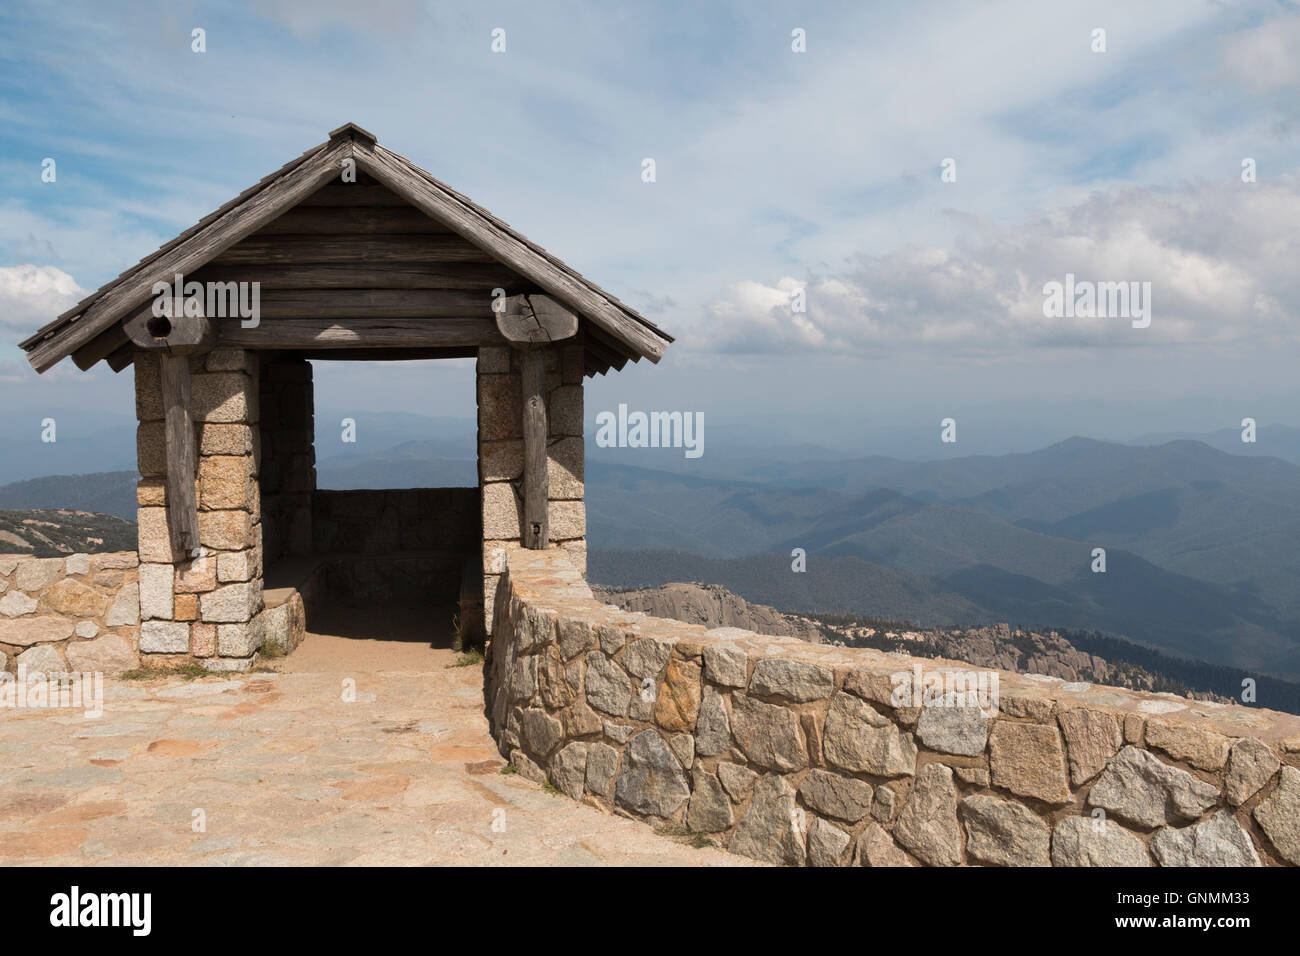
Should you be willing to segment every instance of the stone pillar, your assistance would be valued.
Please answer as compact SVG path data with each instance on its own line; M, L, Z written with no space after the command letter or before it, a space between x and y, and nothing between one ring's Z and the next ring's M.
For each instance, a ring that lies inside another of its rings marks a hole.
M522 478L523 464L521 355L507 346L479 348L477 376L479 468L482 499L484 595L485 625L490 636L496 595L507 543L521 543L523 527ZM586 566L583 423L583 347L578 341L546 349L548 444L548 518L551 546L567 549L584 575Z
M264 513L266 561L271 562L282 556L312 553L312 500L316 486L314 439L314 403L311 364L302 358L263 356L260 382L262 465L260 474Z
M551 541L568 552L570 558L585 578L587 561L584 490L585 474L583 373L584 369L584 347L579 343L566 343L554 350L558 367L555 374L548 372L548 520Z
M260 496L258 482L259 435L258 369L256 353L235 349L220 349L190 358L193 418L198 452L196 483L200 548L190 555L171 550L166 504L166 457L158 355L138 350L135 363L140 481L138 488L141 620L140 649L143 663L196 659L213 671L248 670L261 643L262 573Z

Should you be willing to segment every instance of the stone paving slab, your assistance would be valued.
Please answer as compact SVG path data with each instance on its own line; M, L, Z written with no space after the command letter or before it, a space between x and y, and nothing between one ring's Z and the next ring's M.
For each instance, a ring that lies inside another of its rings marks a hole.
M185 682L175 678L141 683L106 680L103 716L96 719L71 710L0 709L0 865L548 865L749 865L749 861L710 847L696 849L638 823L579 804L514 774L501 774L503 762L489 736L483 701L481 667L448 668L452 652L431 650L428 670L367 673L271 673ZM355 680L355 702L343 700L347 680ZM205 827L195 828L196 811L202 811Z

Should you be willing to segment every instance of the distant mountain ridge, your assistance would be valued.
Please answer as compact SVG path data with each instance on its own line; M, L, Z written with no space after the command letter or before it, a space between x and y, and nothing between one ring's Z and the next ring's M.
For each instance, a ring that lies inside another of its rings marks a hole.
M1011 620L1028 627L1097 629L1186 655L1283 676L1300 676L1300 556L1293 544L1300 532L1300 468L1278 459L1236 457L1185 440L1150 449L1072 438L1036 453L915 463L878 459L797 468L811 483L796 483L793 463L773 463L771 481L695 477L600 463L588 468L588 525L593 581L614 586L655 586L674 580L709 580L753 600L788 608L900 616L940 627ZM789 554L798 547L808 554L808 573L791 573ZM1106 573L1091 571L1093 547L1106 549Z
M136 488L139 477L136 471L117 471L77 475L58 475L29 479L0 486L0 509L15 510L48 510L61 509L109 515L134 523L137 511Z
M1300 429L1278 424L1257 425L1254 442L1242 442L1243 427L1229 427L1210 432L1170 432L1145 435L1126 443L1134 445L1161 445L1172 441L1187 440L1197 441L1217 450L1236 455L1276 457L1294 464L1300 464Z
M1277 457L1231 454L1185 438L1149 447L1073 437L1033 452L920 461L873 457L848 460L811 447L805 460L721 458L710 475L676 466L669 471L622 463L616 448L588 458L586 472L587 533L592 581L620 587L657 586L686 579L714 582L751 601L791 609L909 619L934 627L982 626L1005 620L1022 627L1105 632L1174 654L1284 677L1300 677L1300 469ZM319 487L429 487L476 484L477 469L462 421L429 422L423 435L386 445L389 424L381 417L360 420L358 445L347 444L318 422ZM76 508L135 517L133 473L63 476L0 487L0 508ZM807 554L806 574L790 570L795 548ZM1105 549L1106 573L1091 571L1095 548ZM788 445L773 454L795 454Z
M814 622L759 604L749 602L714 584L673 582L658 588L621 591L597 587L592 589L597 600L628 610L700 625L707 628L738 627L760 634L795 637L815 644L823 641L823 630Z

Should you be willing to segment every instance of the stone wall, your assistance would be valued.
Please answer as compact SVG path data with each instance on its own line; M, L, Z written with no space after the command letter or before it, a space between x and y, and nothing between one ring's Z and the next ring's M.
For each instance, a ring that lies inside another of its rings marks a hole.
M359 601L417 601L429 604L460 604L459 617L467 634L480 635L483 629L481 596L461 594L466 560L478 568L481 526L479 490L472 488L357 490L318 490L313 497L312 526L315 552L324 558L320 568L322 592L336 598Z
M506 546L522 540L522 475L523 467L521 353L507 347L480 347L477 366L478 442L481 493L485 621L490 624ZM583 424L583 346L580 339L546 350L549 488L548 517L550 540L570 555L577 566L585 572L586 563Z
M464 558L461 554L408 554L395 553L384 555L336 556L324 557L320 565L323 585L321 594L331 599L363 603L384 602L416 602L427 605L454 604L458 598Z
M15 672L20 663L30 672L57 673L72 671L117 674L138 664L139 605L137 575L138 558L135 551L47 558L0 554L0 670Z
M502 752L525 776L548 781L570 796L620 814L699 833L741 855L790 865L1300 865L1300 718L1276 712L1001 672L972 673L970 665L867 650L829 647L728 628L714 630L600 606L563 550L532 551L506 546L487 666L491 726ZM907 700L894 695L919 669L924 680L997 677L996 709L958 706L940 692Z
M141 616L139 647L143 663L194 660L215 671L247 670L262 640L262 542L261 499L258 476L260 450L258 365L256 353L235 349L218 349L191 358L191 408L199 455L196 481L200 549L196 555L173 552L169 535L165 485L166 455L158 355L138 350L135 359L139 467L138 510L140 608Z
M477 551L480 531L479 493L477 488L439 488L431 489L358 490L317 490L313 497L312 514L313 550L317 553L339 552L369 554L433 551L469 554Z

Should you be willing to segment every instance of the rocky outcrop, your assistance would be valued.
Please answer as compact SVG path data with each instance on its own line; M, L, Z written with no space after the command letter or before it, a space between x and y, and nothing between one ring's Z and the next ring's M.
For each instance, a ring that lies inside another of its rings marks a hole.
M597 600L626 610L700 625L706 628L736 627L762 634L794 637L814 643L822 641L821 631L816 622L763 605L749 602L720 586L695 583L670 583L661 587L623 591L596 587L592 590Z
M111 553L135 548L136 530L134 522L113 514L59 508L28 510L0 510L0 552L10 552L10 557L58 558L79 554ZM88 497L107 505L117 505L120 499L133 504L134 473L113 472L96 475L40 478L7 486L6 497L64 500L68 498ZM103 494L85 492L93 485Z
M976 672L969 664L829 645L655 618L599 604L563 551L507 550L488 661L491 727L501 749L526 776L544 777L566 794L609 810L701 834L737 853L777 865L1214 866L1300 863L1300 717L1027 674ZM959 688L989 687L991 699L974 707Z

